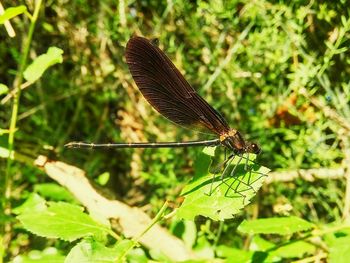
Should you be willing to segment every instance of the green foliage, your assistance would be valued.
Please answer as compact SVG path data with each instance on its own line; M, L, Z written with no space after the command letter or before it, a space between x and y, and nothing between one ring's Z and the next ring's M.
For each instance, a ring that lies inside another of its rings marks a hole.
M74 199L73 195L64 188L56 184L52 183L44 183L40 184L36 184L34 187L35 192L36 192L45 198L48 199L55 201L67 201L74 202L75 199Z
M124 240L118 243L115 248L110 248L106 247L102 244L92 239L85 239L79 243L74 247L72 249L65 259L66 263L82 262L91 263L95 263L93 262L99 263L106 262L104 263L113 262L122 262L121 254L126 250L134 243L129 240Z
M240 232L248 234L271 234L288 235L292 234L296 232L310 230L315 225L300 218L296 217L282 217L280 218L271 218L259 219L247 221L243 221L240 225L238 229Z
M19 15L23 13L27 10L26 6L21 5L21 6L7 8L4 12L0 17L0 24L2 24L6 21Z
M316 246L307 242L301 240L299 241L294 241L288 242L282 245L277 245L264 239L259 236L255 236L252 241L251 246L251 250L255 251L255 255L260 253L260 256L265 258L266 261L270 262L274 262L279 261L283 259L294 258L300 258L306 255L311 255L316 252ZM254 257L254 254L250 254L251 257Z
M39 236L50 238L59 238L64 240L71 241L87 236L98 236L102 234L107 234L109 230L106 226L100 224L88 215L84 213L81 207L67 203L59 202L55 203L50 201L46 207L36 206L37 209L25 209L24 212L20 213L17 217L27 230Z
M0 83L0 95L7 94L8 90L9 90L7 86L3 84Z
M30 82L34 82L40 78L47 69L48 68L58 63L62 63L63 59L62 56L63 52L64 51L56 47L50 47L46 53L39 56L29 65L23 73L24 78L28 81Z
M350 240L350 236L345 236L347 237L340 237L336 239L336 240L330 248L329 262L343 263L348 262L348 260L350 256L350 249L349 244Z
M50 247L43 250L44 251L34 250L30 251L27 255L22 255L16 256L14 260L12 261L15 263L49 263L47 262L54 263L61 263L65 262L65 256L61 255L57 249L53 247Z
M202 215L210 218L213 220L223 220L231 218L247 205L252 197L254 197L262 185L267 176L269 169L260 166L251 161L254 157L251 156L252 159L245 159L235 158L228 168L228 171L235 169L234 176L226 176L221 180L220 175L208 174L210 162L210 157L206 157L205 152L197 158L196 167L202 167L196 173L192 180L184 187L182 194L185 198L178 210L177 215L182 218L190 220L194 220L195 216ZM244 158L248 158L246 155Z

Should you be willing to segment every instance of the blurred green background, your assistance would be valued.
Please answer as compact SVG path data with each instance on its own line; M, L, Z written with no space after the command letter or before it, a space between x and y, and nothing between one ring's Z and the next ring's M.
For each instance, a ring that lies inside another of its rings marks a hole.
M15 141L15 151L35 157L40 154L78 166L98 185L102 175L109 175L109 182L99 188L111 198L117 198L130 205L141 207L151 215L158 211L166 198L176 203L182 188L194 173L193 161L201 149L93 150L65 149L63 145L71 141L103 142L182 141L197 139L209 139L206 135L193 132L175 126L157 113L143 98L129 74L124 56L125 45L133 34L159 39L159 44L196 90L212 105L223 114L232 127L241 130L247 139L258 142L263 150L257 161L274 172L274 180L262 188L253 202L238 218L265 217L276 215L296 215L316 223L328 223L349 216L347 194L350 188L345 179L350 170L350 9L348 1L180 1L83 1L58 1L45 1L41 9L33 37L29 62L53 45L64 50L64 62L48 69L40 80L22 92ZM23 15L10 20L18 36L10 38L3 26L0 32L0 82L11 88L18 67L22 44L28 29L28 19ZM11 171L15 191L13 203L21 203L37 184L51 181L32 167L14 162ZM237 218L225 224L220 242L242 247L242 239L231 236L237 224ZM12 100L4 101L5 93L1 98L0 124L2 129L8 129L12 108ZM197 222L198 231L212 243L218 226L214 223L210 226L204 219ZM311 182L302 177L287 178L294 174L302 175L310 171L317 179ZM1 174L5 173L6 159L0 159ZM0 137L1 145L7 146L7 133ZM32 10L34 1L20 2ZM13 1L1 1L5 8L12 6ZM317 178L322 171L323 179Z

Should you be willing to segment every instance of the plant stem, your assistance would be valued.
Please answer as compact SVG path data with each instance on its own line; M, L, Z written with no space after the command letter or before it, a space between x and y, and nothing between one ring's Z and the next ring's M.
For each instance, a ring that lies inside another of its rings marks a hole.
M20 62L16 77L13 84L13 87L16 92L13 102L12 111L10 122L8 142L9 157L7 159L7 164L5 177L4 182L4 189L3 193L4 197L2 201L5 214L10 214L10 206L11 188L12 182L10 174L12 173L10 171L12 163L12 158L14 147L14 140L16 129L16 125L18 113L20 99L21 89L21 85L23 81L23 73L26 67L27 63L28 55L30 47L35 26L41 6L42 0L37 0L36 3L33 15L30 19L31 22L26 40L25 39L23 50L21 55ZM5 225L5 229L9 227ZM6 243L6 239L3 241Z
M153 226L164 218L164 213L165 211L168 207L168 201L165 201L165 202L157 214L152 220L150 224L146 227L144 231L143 231L137 236L132 239L132 243L129 247L129 248L125 250L125 252L121 255L120 256L118 260L121 260L128 254L131 249L135 247L142 236L150 230ZM120 261L116 261L118 262Z
M155 224L163 219L163 215L165 211L168 207L168 201L165 201L165 202L155 217L154 217L149 225L142 233L135 237L134 236L133 240L136 244L142 236L152 228Z

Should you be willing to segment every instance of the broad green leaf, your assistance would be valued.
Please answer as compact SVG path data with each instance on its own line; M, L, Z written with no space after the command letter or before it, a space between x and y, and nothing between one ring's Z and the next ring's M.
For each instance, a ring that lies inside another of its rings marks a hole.
M250 245L249 250L254 251L256 256L257 254L264 257L265 262L279 262L281 259L281 257L277 255L274 254L273 248L277 246L273 243L264 239L257 235L253 237ZM272 252L268 251L271 250Z
M254 235L252 239L250 245L250 250L257 251L265 251L273 248L274 246L275 248L275 244L269 241L268 241L257 235Z
M7 94L9 89L8 88L5 84L0 83L0 95Z
M0 24L2 24L6 21L23 13L26 11L26 6L22 5L19 5L21 6L7 8L4 13L0 16Z
M283 217L273 218L259 219L247 221L243 221L238 228L239 232L250 234L270 234L289 235L301 231L306 231L311 229L315 227L314 224L300 218L292 216L293 217Z
M254 252L252 251L247 251L235 248L236 247L230 247L223 245L221 245L217 247L216 251L216 255L221 258L225 258L226 260L226 262L230 262L245 263L252 262L252 260L251 260L254 254Z
M250 249L254 251L259 251L268 252L267 262L274 261L278 261L282 258L300 258L307 254L313 254L317 248L315 246L307 242L301 240L299 241L292 241L288 244L281 246L279 246L258 236L254 236L250 245Z
M47 68L53 65L58 63L62 63L63 59L62 57L63 51L63 50L56 47L50 47L46 53L39 56L27 67L23 74L25 79L30 82L33 82L40 78Z
M36 212L45 211L47 208L45 199L44 199L39 195L35 193L32 193L23 204L13 209L12 212L15 214L32 213Z
M118 246L111 248L107 247L103 244L91 238L89 238L82 241L75 246L71 250L67 256L65 263L74 263L79 262L90 263L94 263L123 262L118 260L119 255L120 257L120 252ZM133 241L128 240L128 244ZM119 243L125 243L124 240Z
M350 256L350 236L345 236L347 237L341 237L337 238L335 242L333 242L333 246L330 247L329 252L329 262L332 263L345 263L349 262Z
M216 155L215 154L216 147L205 147L203 150L203 152L205 155L212 156L212 157Z
M28 252L27 255L22 255L16 256L12 262L15 263L63 263L65 260L65 256L61 255L57 249L53 247L48 247L50 248L47 248L42 251L37 250L33 250Z
M199 215L205 216L215 220L223 220L231 218L236 214L250 202L251 198L255 196L257 192L262 185L265 179L269 169L262 167L250 160L248 161L237 156L233 161L228 169L232 169L237 166L234 172L234 176L226 175L222 182L219 174L215 175L208 173L208 166L210 163L210 157L206 155L201 154L196 161L200 163L194 165L199 168L194 177L183 190L182 194L185 198L181 206L177 211L177 215L181 218L192 220ZM254 157L251 153L250 157Z
M58 203L50 202L48 208L42 211L33 213L34 212L27 211L17 217L21 222L25 229L37 235L50 238L59 238L65 240L72 241L82 237L95 235L99 235L102 233L107 233L108 229L94 220L87 214L83 212L81 207L67 203L59 202Z
M296 242L291 242L290 244L282 246L270 253L272 255L273 255L284 258L301 258L306 255L309 254L309 255L313 255L316 250L315 246L307 242L303 241L294 241Z
M40 195L50 199L54 201L71 201L75 200L75 199L72 194L63 187L59 185L52 183L43 183L41 184L36 184L34 187L34 191L35 191L41 194Z

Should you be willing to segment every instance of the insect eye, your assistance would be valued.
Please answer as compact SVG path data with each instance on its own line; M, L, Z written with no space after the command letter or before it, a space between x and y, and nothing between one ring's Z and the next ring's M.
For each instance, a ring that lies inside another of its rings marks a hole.
M252 152L256 154L259 154L261 150L259 146L255 143L252 143L251 146Z

